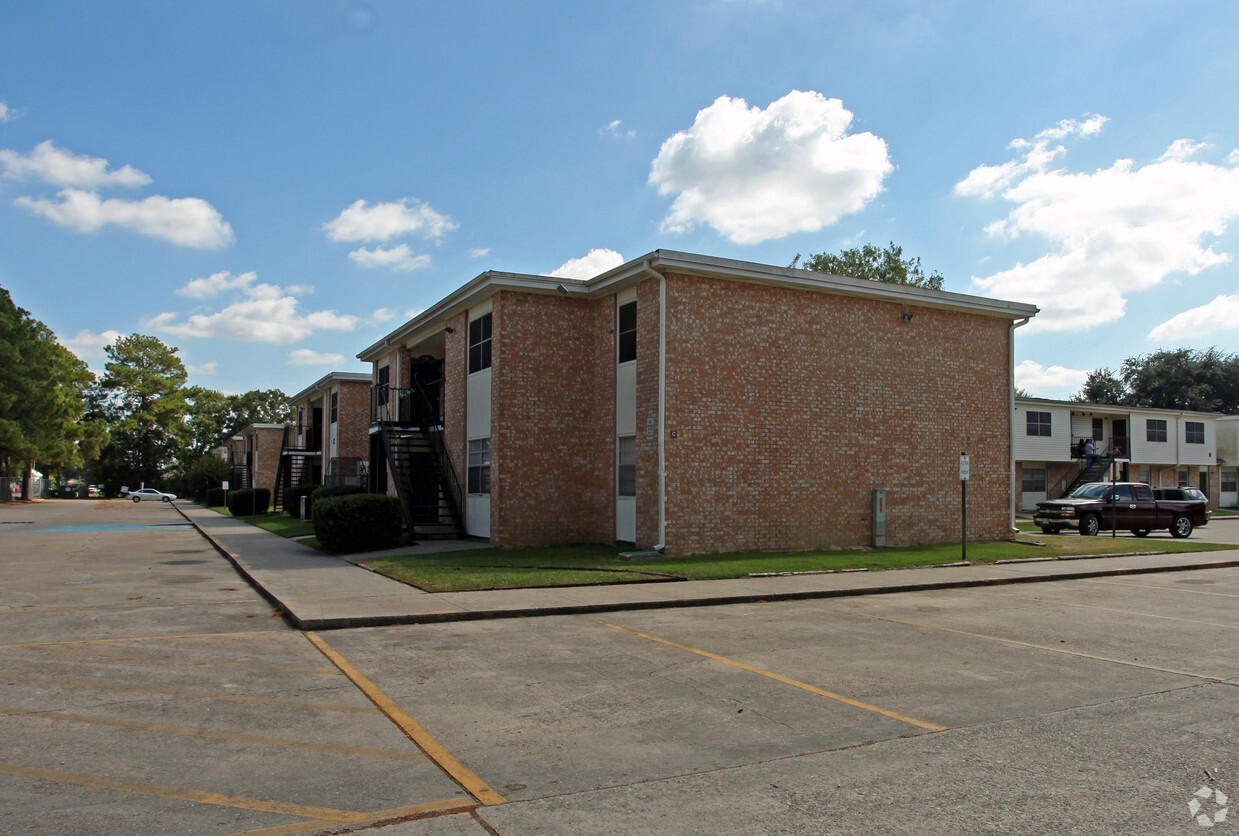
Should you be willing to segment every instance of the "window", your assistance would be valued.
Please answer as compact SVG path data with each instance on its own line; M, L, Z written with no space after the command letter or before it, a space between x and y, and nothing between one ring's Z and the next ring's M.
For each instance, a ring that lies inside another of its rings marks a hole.
M1151 472L1150 468L1144 467L1139 470L1139 481L1145 484L1151 484Z
M490 438L468 441L467 492L470 494L490 494L491 453Z
M468 372L473 373L491 367L492 361L491 349L492 345L492 314L488 313L469 323L468 356Z
M379 407L388 404L390 375L390 366L382 366L377 370L376 377L376 402Z
M1179 487L1189 487L1189 475L1187 471L1178 471L1177 474Z
M1167 442L1168 438L1167 433L1167 421L1162 419L1146 419L1146 438L1148 442Z
M305 429L304 424L303 411L303 407L298 407L297 412L297 425L299 434L304 433Z
M1186 443L1193 444L1205 444L1205 426L1203 422L1186 421L1185 424Z
M617 331L618 349L618 364L636 360L637 352L637 303L633 301L620 306L618 312L618 327Z
M1052 435L1051 412L1028 411L1027 414L1027 429L1026 434L1029 436L1038 436L1049 437Z
M1239 492L1239 474L1233 471L1224 471L1220 474L1221 478L1221 491L1226 492Z
M636 436L624 436L617 439L617 495L623 497L636 497Z
M330 423L336 423L338 418L338 392L332 392L330 399Z
M1024 467L1022 473L1022 491L1025 493L1046 493L1046 469L1042 467Z
M1092 438L1096 441L1102 441L1104 438L1104 419L1098 418L1092 418Z

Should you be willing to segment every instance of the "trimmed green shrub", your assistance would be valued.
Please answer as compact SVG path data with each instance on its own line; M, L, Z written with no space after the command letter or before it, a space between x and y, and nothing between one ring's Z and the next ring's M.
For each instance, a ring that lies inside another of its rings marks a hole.
M401 543L403 521L400 501L395 497L379 494L329 496L316 498L313 508L313 519L316 539L325 550L336 554L368 551L394 547Z
M283 492L281 501L283 513L296 517L300 515L300 501L303 496L308 496L322 486L315 484L293 485ZM312 507L311 503L307 502L307 515Z
M221 488L211 488L206 491L204 502L207 507L220 507L226 504L226 492Z
M309 494L309 498L307 502L307 515L313 520L313 507L315 502L320 499L324 498L348 495L366 494L368 492L365 488L357 486L316 486L314 490Z
M270 488L255 488L230 491L228 495L228 509L234 517L254 515L266 513L270 504Z

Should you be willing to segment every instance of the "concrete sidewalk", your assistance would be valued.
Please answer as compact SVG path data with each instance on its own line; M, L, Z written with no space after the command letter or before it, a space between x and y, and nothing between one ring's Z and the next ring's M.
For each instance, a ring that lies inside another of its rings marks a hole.
M578 614L625 610L850 596L1039 582L1210 568L1239 567L1239 550L1186 554L1134 555L1017 562L976 566L950 566L868 572L790 575L707 581L689 581L443 593L428 593L379 575L344 558L336 557L190 503L176 503L176 507L297 629L310 630L543 615ZM400 549L397 553L436 552L487 547L475 542L450 541Z

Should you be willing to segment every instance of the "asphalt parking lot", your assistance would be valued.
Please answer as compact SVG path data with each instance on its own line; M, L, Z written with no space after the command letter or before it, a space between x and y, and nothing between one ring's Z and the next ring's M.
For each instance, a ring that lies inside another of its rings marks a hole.
M1188 803L1222 832L1239 822L1217 818L1239 794L1239 569L1216 569L969 590L946 590L806 601L412 625L303 634L290 628L173 509L146 503L64 501L0 508L0 737L0 833L312 833L362 830L378 834L681 833L1188 833L1202 830Z

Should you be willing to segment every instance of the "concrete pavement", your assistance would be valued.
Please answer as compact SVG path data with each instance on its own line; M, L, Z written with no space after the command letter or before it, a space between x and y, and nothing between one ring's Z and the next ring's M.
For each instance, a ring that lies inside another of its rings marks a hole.
M789 575L706 581L688 581L442 593L429 593L388 578L352 562L371 554L336 557L190 503L176 503L177 509L298 629L309 630L600 612L882 594L1239 566L1239 550L1188 554L1131 555L978 565L956 565L870 572ZM401 549L397 553L426 553L486 547L476 542L448 541ZM1239 539L1239 524L1215 521L1203 536L1228 542Z

